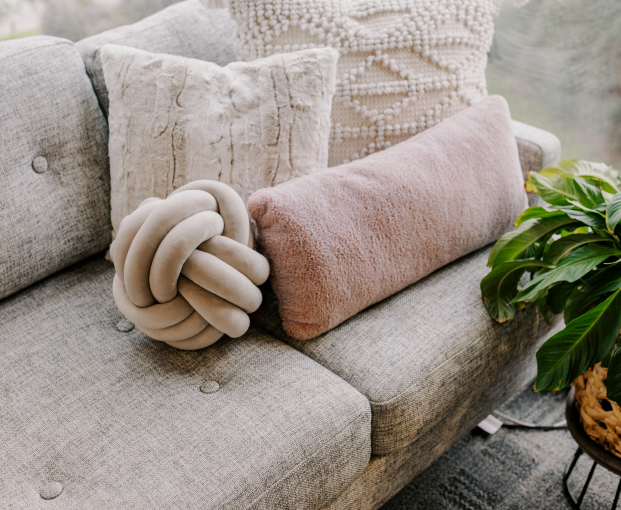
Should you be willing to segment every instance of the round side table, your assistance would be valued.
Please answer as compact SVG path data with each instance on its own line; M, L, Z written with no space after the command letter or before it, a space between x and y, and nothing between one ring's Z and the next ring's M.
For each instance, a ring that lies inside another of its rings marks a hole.
M577 451L565 470L563 481L567 497L574 508L580 509L583 500L593 476L595 469L598 464L616 475L621 477L621 459L615 456L591 439L584 430L580 422L580 416L574 396L574 389L573 386L567 398L566 411L566 418L568 427L574 439L579 445ZM577 498L568 485L568 480L574 469L578 460L584 452L593 460L593 465L590 470L582 489ZM620 479L612 505L611 509L616 510L621 493L621 479Z

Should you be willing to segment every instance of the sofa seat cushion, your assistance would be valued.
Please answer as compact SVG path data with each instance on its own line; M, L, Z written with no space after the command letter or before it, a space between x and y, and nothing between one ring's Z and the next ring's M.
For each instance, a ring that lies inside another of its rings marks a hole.
M257 312L251 315L252 321L323 365L352 385L369 399L372 411L372 445L374 454L382 455L391 453L405 447L443 423L449 415L455 420L471 406L487 409L487 401L476 397L525 350L540 342L550 329L536 307L529 306L513 320L500 325L489 317L483 305L479 288L480 279L490 270L485 266L491 245L454 262L413 285L358 314L334 329L313 340L298 341L286 335L281 326L276 298L269 288L264 285L264 302Z
M368 401L351 386L309 358L255 327L237 340L226 339L202 351L184 352L149 339L120 316L112 297L113 266L99 255L0 302L0 445L0 508L41 508L228 509L317 508L336 498L363 471L370 457L370 413Z
M107 90L103 74L101 58L99 51L103 45L110 43L127 46L155 53L163 53L208 61L224 66L233 61L238 60L233 47L236 27L235 22L231 19L227 9L205 9L198 0L187 0L173 5L136 23L112 29L79 41L76 45L85 63L87 73L91 79L102 109L107 117L109 104Z

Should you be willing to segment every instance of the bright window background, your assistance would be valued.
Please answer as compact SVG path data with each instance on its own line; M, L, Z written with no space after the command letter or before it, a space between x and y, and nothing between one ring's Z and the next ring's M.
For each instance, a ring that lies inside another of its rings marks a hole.
M509 102L513 118L555 133L562 142L564 158L577 158L595 161L604 161L621 169L621 0L533 0L519 10L510 2L503 2L500 14L497 19L494 43L490 52L487 76L489 92L504 95Z
M503 0L500 14L496 21L496 34L490 55L487 75L489 92L507 97L514 118L553 132L560 138L563 145L563 157L603 161L621 168L621 0L534 0L518 10L510 0ZM132 23L172 4L178 0L0 0L0 39L42 33L77 40L123 24Z
M0 40L10 38L36 34L54 35L76 41L115 27L136 22L180 0L0 0Z

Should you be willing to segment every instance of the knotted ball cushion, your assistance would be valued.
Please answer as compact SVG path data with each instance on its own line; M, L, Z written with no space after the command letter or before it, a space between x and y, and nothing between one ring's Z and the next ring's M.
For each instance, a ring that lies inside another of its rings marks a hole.
M248 314L257 310L263 298L257 286L265 282L270 274L267 260L253 249L253 238L245 205L239 195L228 185L216 181L200 180L183 186L164 199L152 198L143 201L135 211L121 222L117 237L110 250L116 271L113 286L114 298L121 312L142 331L153 339L163 341L174 347L187 350L200 349L212 344L226 334L234 338L243 335L250 325Z
M511 228L515 219L527 205L516 140L513 134L508 106L501 96L493 96L432 128L387 150L354 162L258 191L251 196L248 208L257 225L260 246L271 264L271 284L279 302L279 310L285 331L299 340L311 339L332 328L367 307L402 289L452 261L493 241Z

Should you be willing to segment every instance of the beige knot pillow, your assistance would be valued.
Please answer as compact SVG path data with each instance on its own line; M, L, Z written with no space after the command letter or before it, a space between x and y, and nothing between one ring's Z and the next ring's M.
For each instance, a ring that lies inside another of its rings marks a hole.
M163 341L174 347L187 350L200 349L212 344L226 334L234 338L243 335L251 324L247 314L256 311L263 297L257 286L265 282L269 275L269 265L266 259L252 249L253 241L247 210L240 196L228 185L216 181L200 180L181 187L166 199L152 198L143 201L135 211L121 222L117 236L111 248L111 255L116 271L113 286L114 298L121 312L143 332L155 340Z

